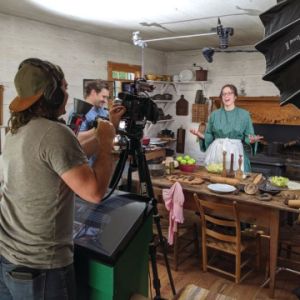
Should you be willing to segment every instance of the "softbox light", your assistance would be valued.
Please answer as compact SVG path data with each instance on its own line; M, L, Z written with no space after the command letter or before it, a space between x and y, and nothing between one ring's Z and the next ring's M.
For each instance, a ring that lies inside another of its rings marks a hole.
M300 109L300 81L299 77L300 63L300 9L299 0L287 0L278 4L259 16L265 28L265 38L255 46L257 50L263 53L266 59L266 73L263 77L264 80L273 82L279 88L281 97L280 104L281 105L292 103Z

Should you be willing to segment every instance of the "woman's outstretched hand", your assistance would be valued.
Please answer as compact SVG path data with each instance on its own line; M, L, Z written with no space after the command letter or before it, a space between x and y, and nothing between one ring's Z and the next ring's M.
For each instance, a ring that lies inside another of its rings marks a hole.
M251 144L259 141L263 139L265 137L258 135L249 135L248 138L249 136L249 140Z
M195 129L190 129L190 133L191 133L201 139L204 139L204 135L202 133Z

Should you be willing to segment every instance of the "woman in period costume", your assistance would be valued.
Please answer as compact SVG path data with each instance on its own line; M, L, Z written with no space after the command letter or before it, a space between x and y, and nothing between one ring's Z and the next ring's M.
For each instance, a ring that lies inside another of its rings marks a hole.
M226 151L226 168L229 169L231 154L233 154L234 160L233 167L234 171L238 169L238 160L241 154L243 158L242 170L245 172L250 172L250 162L245 150L245 145L257 144L256 142L263 138L262 136L254 135L254 129L249 112L241 108L236 107L235 102L238 96L236 87L231 84L227 84L222 87L220 95L223 106L219 109L212 112L209 118L206 129L204 134L192 128L190 132L199 138L200 149L206 152L205 165L208 165L212 163L223 163L223 152Z

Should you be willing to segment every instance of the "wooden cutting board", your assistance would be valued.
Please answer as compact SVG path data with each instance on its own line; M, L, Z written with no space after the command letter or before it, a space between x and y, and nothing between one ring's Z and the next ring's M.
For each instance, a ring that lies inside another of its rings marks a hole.
M169 181L173 182L177 182L185 184L194 185L198 185L203 183L204 181L204 180L198 177L196 177L192 175L171 175L166 177Z

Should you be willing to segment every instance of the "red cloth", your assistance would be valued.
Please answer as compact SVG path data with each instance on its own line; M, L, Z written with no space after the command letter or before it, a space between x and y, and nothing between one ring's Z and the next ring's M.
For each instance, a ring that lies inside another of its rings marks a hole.
M168 241L169 245L173 245L174 239L174 232L177 232L177 223L183 223L184 221L183 210L184 199L185 201L184 196L182 188L179 182L175 182L170 189L163 189L162 194L166 209L169 211L169 218Z

